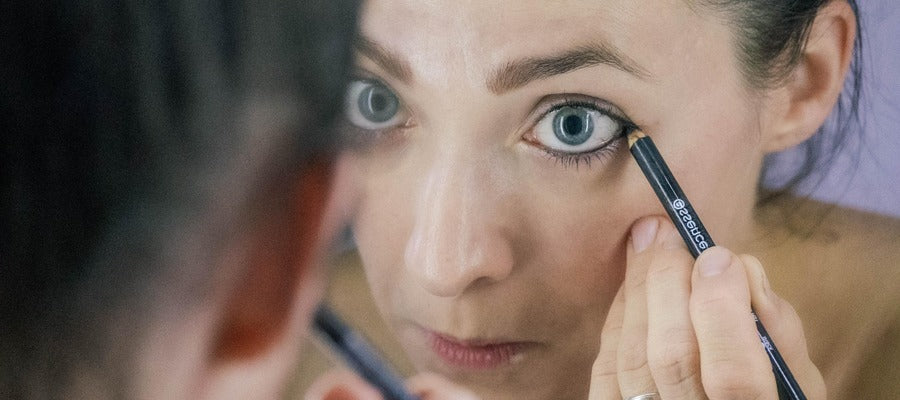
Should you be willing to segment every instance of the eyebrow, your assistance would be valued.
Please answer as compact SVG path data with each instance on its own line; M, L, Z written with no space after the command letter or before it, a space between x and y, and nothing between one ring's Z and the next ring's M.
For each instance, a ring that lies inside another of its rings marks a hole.
M486 85L491 92L498 95L524 86L534 81L547 78L600 64L609 65L644 80L651 76L646 70L624 54L617 47L605 42L596 42L577 47L559 54L545 57L529 57L508 63L494 71L487 80ZM396 54L365 35L359 34L354 42L354 48L363 55L370 59L391 75L407 85L412 82L413 74L410 64Z
M604 42L599 42L577 47L559 54L540 58L530 57L508 63L495 71L487 82L488 89L495 94L499 94L522 87L533 81L547 78L557 75L600 64L609 65L642 79L646 79L651 76L647 71L612 45Z
M374 62L388 73L402 82L407 84L411 83L413 74L409 64L396 54L390 51L376 42L360 34L354 41L354 46L356 50Z

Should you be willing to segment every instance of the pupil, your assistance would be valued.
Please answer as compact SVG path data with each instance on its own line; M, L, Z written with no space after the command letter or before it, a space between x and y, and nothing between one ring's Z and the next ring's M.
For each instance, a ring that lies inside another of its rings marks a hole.
M371 102L371 107L374 112L380 112L384 110L386 106L387 101L383 94L377 93L372 95Z
M563 123L565 134L571 136L575 136L579 134L583 128L583 124L581 118L575 115L570 115L565 118Z
M553 124L554 135L562 142L571 146L576 146L584 144L592 137L594 128L591 116L588 110L583 107L577 107L571 106L560 109L554 117Z

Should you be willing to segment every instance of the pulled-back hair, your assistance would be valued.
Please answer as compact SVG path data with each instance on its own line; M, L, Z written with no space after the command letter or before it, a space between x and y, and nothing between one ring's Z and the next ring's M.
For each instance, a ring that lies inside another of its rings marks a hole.
M855 49L848 81L829 120L818 132L800 145L803 156L799 163L778 163L778 154L767 157L764 175L777 163L780 170L773 190L763 191L760 200L764 202L805 184L814 185L824 177L834 158L847 142L847 135L859 126L858 109L861 97L862 59L862 36L858 5L856 0L690 0L698 5L722 13L731 23L738 53L737 57L746 81L751 88L764 89L776 87L788 79L801 57L812 25L820 10L832 1L847 1L855 12L858 33L856 37Z

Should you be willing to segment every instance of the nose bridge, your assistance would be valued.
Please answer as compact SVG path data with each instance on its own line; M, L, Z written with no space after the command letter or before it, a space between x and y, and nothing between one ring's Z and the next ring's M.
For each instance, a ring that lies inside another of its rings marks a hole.
M512 269L512 253L502 231L497 210L502 195L490 170L491 163L464 152L447 149L438 154L430 163L415 206L415 224L406 248L405 261L407 267L428 291L440 296L454 296L461 293L474 282L482 279L497 281L506 277Z

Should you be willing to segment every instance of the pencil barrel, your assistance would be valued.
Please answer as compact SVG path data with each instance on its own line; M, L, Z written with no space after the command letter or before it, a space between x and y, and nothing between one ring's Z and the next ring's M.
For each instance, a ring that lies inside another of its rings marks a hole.
M702 222L680 187L655 146L649 137L642 137L633 143L630 150L647 179L651 182L651 186L682 237L694 258L698 257L702 251L715 245Z
M688 200L650 138L642 134L629 139L630 151L683 239L693 257L697 258L704 250L715 245L692 206ZM770 361L776 381L780 400L806 400L806 398L767 331L753 310L751 312L756 325L758 335Z
M418 397L412 395L405 388L403 380L389 369L388 364L379 356L368 342L348 325L336 314L323 304L318 309L314 318L314 323L317 330L321 335L351 368L380 391L386 400L418 400Z

